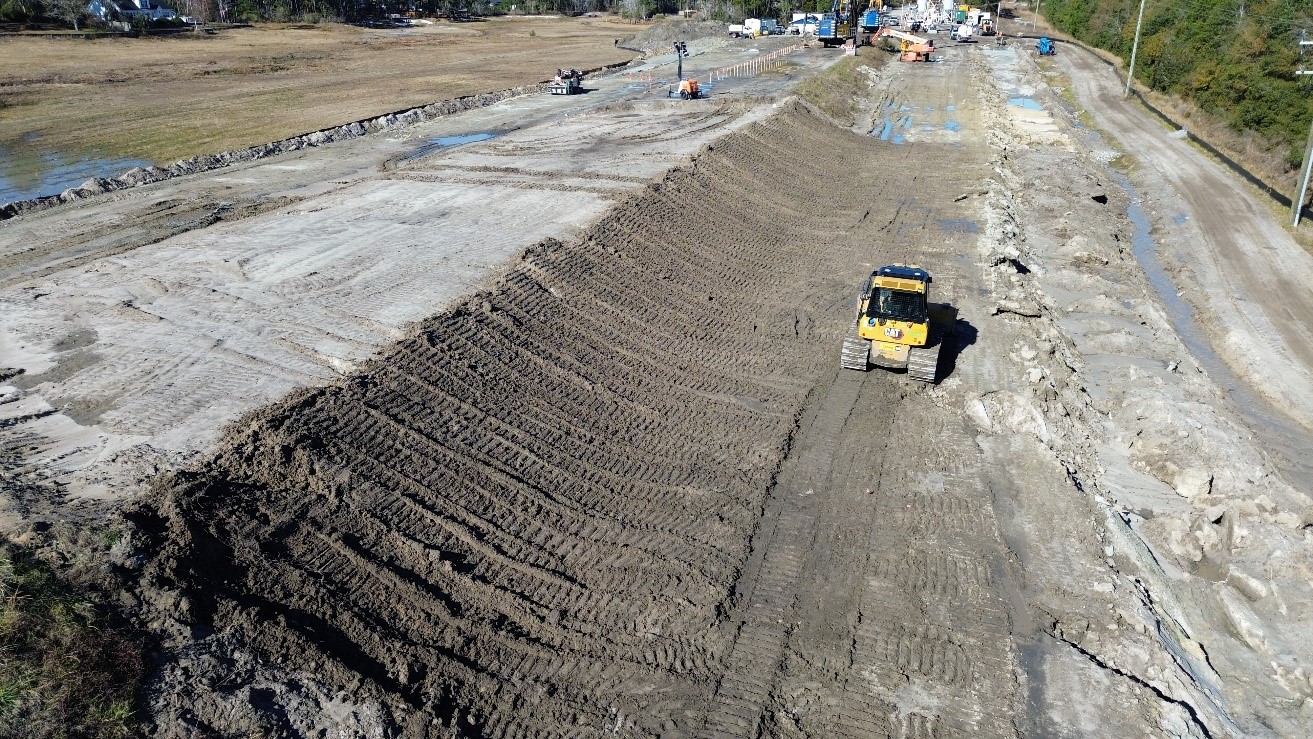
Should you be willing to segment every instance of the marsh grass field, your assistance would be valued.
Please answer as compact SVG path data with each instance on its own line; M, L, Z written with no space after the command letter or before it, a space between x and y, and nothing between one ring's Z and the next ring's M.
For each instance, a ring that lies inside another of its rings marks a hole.
M213 34L91 40L12 36L0 43L0 175L17 191L28 189L53 168L82 160L166 164L186 157L251 146L418 105L546 80L556 67L593 68L633 57L614 43L642 27L607 18L505 18L390 29L368 29L338 24L282 24L229 29Z

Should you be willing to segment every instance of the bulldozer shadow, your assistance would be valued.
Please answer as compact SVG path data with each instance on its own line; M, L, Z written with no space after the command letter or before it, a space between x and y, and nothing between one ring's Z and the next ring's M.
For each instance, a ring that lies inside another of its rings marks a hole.
M945 337L941 351L940 367L940 375L941 381L952 376L956 370L959 357L966 348L976 343L978 336L978 329L968 321L959 317L954 322L952 333Z

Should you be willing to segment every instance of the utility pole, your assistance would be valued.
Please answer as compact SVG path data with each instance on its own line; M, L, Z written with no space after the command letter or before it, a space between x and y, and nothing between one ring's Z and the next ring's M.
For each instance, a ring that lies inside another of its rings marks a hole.
M1301 184L1298 190L1298 196L1292 200L1292 226L1297 228L1300 222L1302 209L1306 198L1310 175L1313 170L1313 123L1311 123L1309 139L1307 143L1303 160ZM1302 30L1299 45L1301 57L1306 46L1313 46L1313 41L1307 40L1307 32ZM1307 69L1300 69L1295 72L1296 76L1313 75L1313 70Z
M1145 0L1140 0L1139 11L1133 45L1132 53L1129 65L1126 84L1124 93L1124 97L1128 97L1130 93L1131 89L1136 58L1141 35L1142 24L1145 5Z

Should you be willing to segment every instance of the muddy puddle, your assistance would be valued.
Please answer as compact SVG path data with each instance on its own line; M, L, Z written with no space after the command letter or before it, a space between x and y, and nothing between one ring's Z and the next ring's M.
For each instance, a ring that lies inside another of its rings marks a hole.
M1010 106L1022 108L1028 110L1032 110L1039 111L1044 109L1042 105L1033 98L1021 96L1009 98L1007 102Z
M402 157L402 161L408 161L424 157L441 150L489 140L496 138L497 134L485 132L437 137L428 140L409 153Z
M106 158L62 153L41 148L30 141L18 146L0 147L0 204L59 194L65 189L77 187L89 179L100 177L115 177L133 168L151 166L153 162L131 158Z
M1236 405L1245 421L1267 448L1276 452L1278 459L1272 460L1292 484L1304 489L1313 489L1313 447L1306 431L1282 414L1230 369L1214 351L1203 329L1195 319L1194 309L1181 295L1159 256L1157 246L1152 235L1152 225L1135 188L1125 176L1118 174L1115 180L1131 200L1126 214L1133 224L1132 251L1159 297L1178 336L1196 362ZM1181 213L1172 219L1179 224L1189 217Z

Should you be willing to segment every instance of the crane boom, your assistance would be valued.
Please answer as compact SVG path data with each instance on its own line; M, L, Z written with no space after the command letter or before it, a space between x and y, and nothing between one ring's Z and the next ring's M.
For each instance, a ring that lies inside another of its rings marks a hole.
M934 44L932 40L912 34L896 30L892 28L883 28L873 37L873 41L878 38L887 37L898 39L901 53L901 60L907 62L932 62L931 56L935 51Z
M914 44L926 45L930 43L929 39L904 32L891 28L883 28L876 34L876 38L887 36L899 39Z

